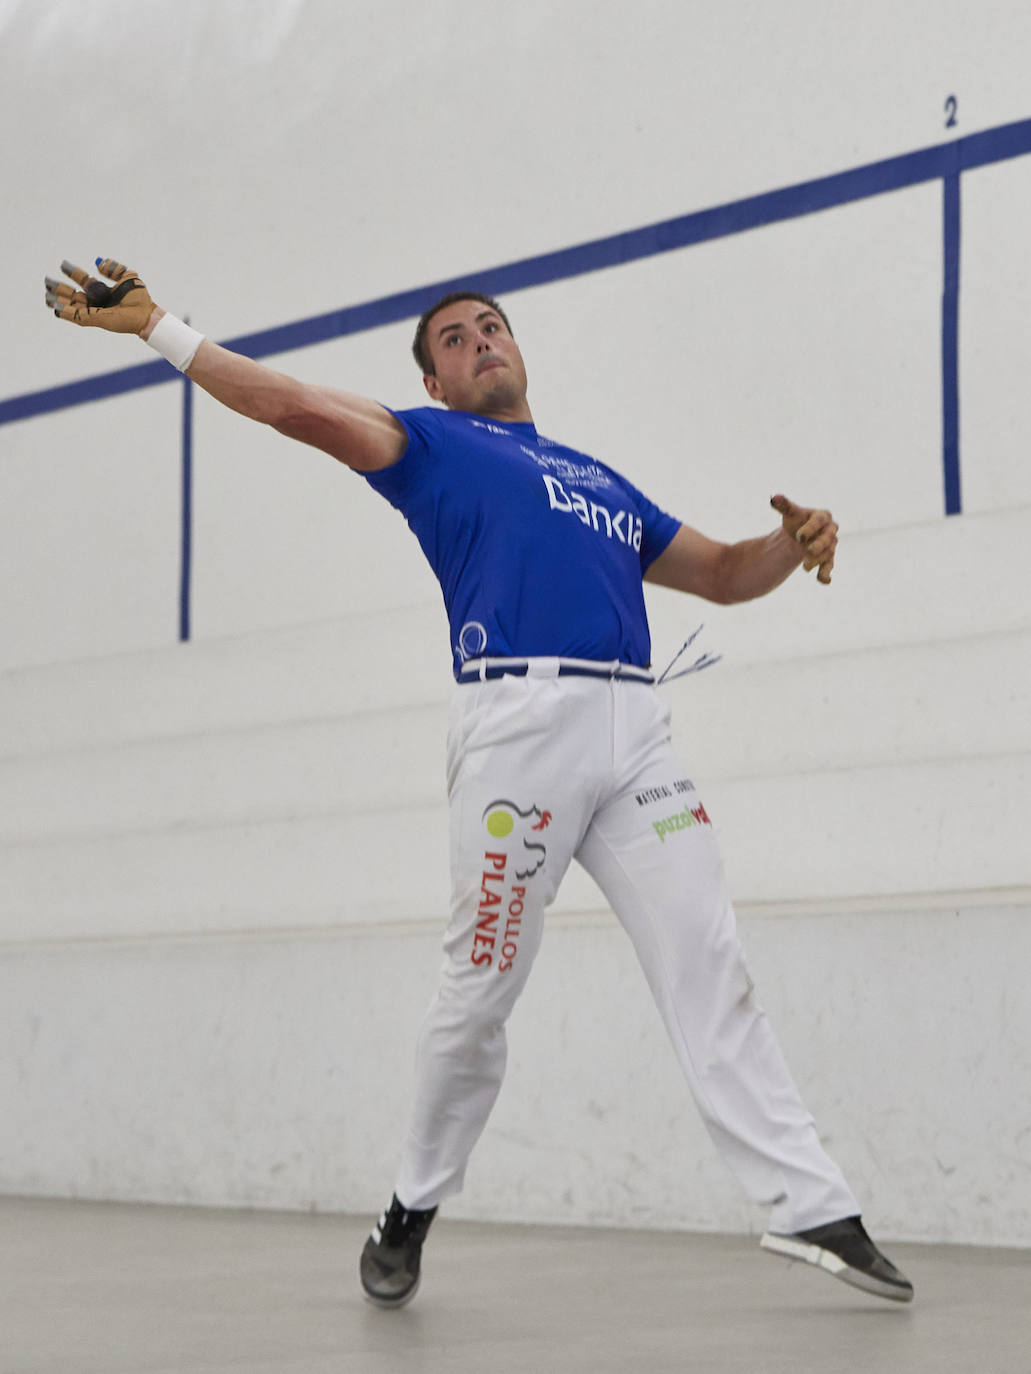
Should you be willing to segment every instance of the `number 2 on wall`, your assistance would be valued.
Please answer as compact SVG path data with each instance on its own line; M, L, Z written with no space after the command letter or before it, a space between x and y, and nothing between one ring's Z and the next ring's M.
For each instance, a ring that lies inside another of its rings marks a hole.
M955 95L949 95L945 102L944 109L947 115L945 125L946 129L957 126L957 113L958 103Z

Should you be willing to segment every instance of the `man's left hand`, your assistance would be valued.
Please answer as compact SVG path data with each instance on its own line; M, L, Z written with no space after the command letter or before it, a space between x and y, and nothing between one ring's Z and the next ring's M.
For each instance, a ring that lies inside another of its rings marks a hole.
M776 495L771 500L771 505L782 517L783 530L804 549L803 566L807 572L818 568L818 581L825 585L830 584L837 542L838 526L828 511L798 506L783 495Z

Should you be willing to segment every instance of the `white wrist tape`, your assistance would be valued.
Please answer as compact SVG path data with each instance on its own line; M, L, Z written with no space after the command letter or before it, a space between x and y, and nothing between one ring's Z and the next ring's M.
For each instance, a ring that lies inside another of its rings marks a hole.
M185 372L193 361L199 347L205 336L173 315L165 313L155 327L146 341L148 345L162 356L181 372Z

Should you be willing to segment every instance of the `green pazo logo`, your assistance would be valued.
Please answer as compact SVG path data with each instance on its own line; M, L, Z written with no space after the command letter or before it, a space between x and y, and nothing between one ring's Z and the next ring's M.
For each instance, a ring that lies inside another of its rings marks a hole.
M704 805L700 803L697 807L688 809L666 818L652 823L653 829L663 844L666 836L675 832L690 829L698 825L707 825L711 827L711 822L705 810Z

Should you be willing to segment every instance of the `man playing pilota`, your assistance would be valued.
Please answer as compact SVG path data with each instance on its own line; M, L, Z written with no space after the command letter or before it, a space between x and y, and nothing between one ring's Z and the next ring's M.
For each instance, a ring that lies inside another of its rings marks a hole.
M452 897L441 982L420 1034L411 1111L393 1198L365 1245L359 1271L365 1295L382 1307L400 1307L417 1291L423 1242L440 1203L461 1188L467 1161L500 1090L506 1059L505 1023L529 974L543 931L544 913L574 857L593 876L629 935L703 1119L719 1151L751 1199L772 1208L762 1248L817 1266L874 1295L907 1303L913 1287L867 1236L855 1196L822 1146L781 1055L744 963L709 813L670 745L669 709L656 691L642 583L647 581L727 605L767 594L800 566L830 584L838 528L828 512L772 497L781 523L769 534L730 544L714 541L662 511L609 466L537 432L528 402L525 365L502 307L478 291L450 293L420 317L413 349L433 406L394 412L367 398L298 381L215 344L156 306L136 272L109 259L97 263L103 281L65 262L73 286L47 278L46 300L59 318L82 326L138 335L223 405L332 455L403 513L440 582L449 621L455 680L447 741Z

